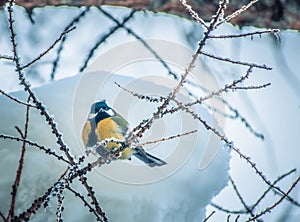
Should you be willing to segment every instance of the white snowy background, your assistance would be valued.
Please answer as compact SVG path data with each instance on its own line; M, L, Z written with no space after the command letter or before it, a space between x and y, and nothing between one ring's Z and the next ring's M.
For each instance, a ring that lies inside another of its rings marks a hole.
M220 56L267 65L273 68L272 71L263 71L255 69L246 83L252 85L270 82L271 86L262 90L230 92L224 96L252 126L254 130L265 135L263 141L252 134L240 120L226 120L225 130L228 136L241 151L249 156L272 182L291 169L297 168L297 172L282 180L278 185L286 191L299 174L299 159L300 105L299 96L300 90L299 67L300 36L298 32L288 30L280 32L280 42L270 35L260 37L209 41L206 50ZM267 188L263 182L246 163L233 152L228 166L229 154L223 149L206 172L198 171L195 158L194 165L186 165L178 174L150 187L132 187L122 184L116 184L113 190L111 183L103 184L99 190L100 202L113 221L201 221L207 215L214 209L209 203L214 195L213 202L227 209L244 209L230 185L226 187L228 172L235 182L246 203L251 206ZM56 50L52 51L43 59L27 70L27 79L35 86L42 86L38 90L42 99L52 113L59 113L55 117L65 136L67 141L72 141L72 136L68 131L68 125L63 122L69 118L68 111L72 112L71 108L62 103L57 103L57 98L64 97L72 97L80 68L89 50L94 44L97 38L107 32L114 24L93 7L77 26L76 30L69 34L63 49L54 81L50 85L43 87L49 80L53 61L56 55ZM35 24L31 24L24 9L15 7L15 24L20 55L23 63L36 57L52 43L66 26L83 9L64 7L57 8L51 7L35 9L33 16ZM164 14L137 12L126 25L145 39L160 39L177 43L194 50L203 32L200 26L188 20ZM60 175L61 169L54 161L37 152L33 152L27 155L26 161L33 161L36 168L25 165L26 175L23 186L28 188L34 186L33 190L20 189L20 199L29 204L30 198L42 193L49 184L48 172L52 179ZM18 154L14 143L1 142L0 157L0 187L0 210L4 213L8 206L9 193L14 176ZM218 80L221 86L242 75L243 71L240 67L218 62L202 57L204 62ZM25 118L19 115L17 105L10 107L11 103L1 95L0 122L1 133L12 133L14 125ZM281 205L262 218L266 221L298 221L300 217L299 207L292 206L285 200ZM1 61L0 88L8 92L20 90L13 65L6 61ZM135 39L124 30L120 29L99 47L91 62L100 55L115 47ZM10 55L11 49L7 25L7 13L2 10L0 14L0 53ZM70 202L73 207L66 207L64 217L66 221L80 221L86 209L82 209L80 202ZM223 34L242 33L257 30L253 27L240 28L225 24L216 31ZM130 10L122 8L105 8L120 21ZM281 197L271 192L257 208L261 210ZM226 221L227 214L217 211L209 221ZM33 138L38 138L46 145L51 140L39 130L40 136L35 134ZM296 201L300 199L299 186L294 189L291 195ZM174 194L163 196L168 188L172 186ZM47 209L47 215L55 215L55 207ZM92 181L95 191L97 186L98 173ZM56 82L56 80L76 75L76 77ZM193 182L196 178L202 179L198 184ZM13 95L23 96L21 91ZM126 194L134 190L138 194ZM232 222L236 216L232 214L231 218ZM161 73L167 77L167 71ZM131 76L119 78L135 78ZM159 188L162 192L155 192ZM152 197L147 196L148 191ZM67 92L61 92L66 88ZM36 217L36 221L42 220Z

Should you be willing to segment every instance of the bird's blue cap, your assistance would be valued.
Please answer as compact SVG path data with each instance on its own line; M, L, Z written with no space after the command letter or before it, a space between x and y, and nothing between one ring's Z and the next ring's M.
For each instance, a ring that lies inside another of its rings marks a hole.
M107 105L107 104L105 100L100 101L96 102L92 105L91 109L91 113L96 113L101 109L107 110L111 108Z

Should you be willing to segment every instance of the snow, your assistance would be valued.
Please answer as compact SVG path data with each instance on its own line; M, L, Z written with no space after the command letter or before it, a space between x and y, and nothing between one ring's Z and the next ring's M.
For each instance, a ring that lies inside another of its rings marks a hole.
M226 185L229 159L228 150L221 148L213 162L204 170L198 170L199 160L209 138L209 134L200 126L198 135L192 135L159 144L148 151L156 155L162 153L168 163L167 166L153 169L143 165L136 160L131 162L125 161L115 162L94 171L87 176L100 198L101 204L112 221L139 221L143 218L148 218L147 221L197 221L205 216L205 207L216 194ZM78 90L83 86L81 82L88 83L94 83L97 78L101 83L101 77L109 74L110 80L105 82L106 90L102 90L100 96L108 99L108 104L115 94L120 97L120 90L113 82L118 81L121 85L132 81L132 78L101 72L93 72L52 82L34 90L38 97L47 105L47 109L54 115L59 128L63 133L63 137L75 156L84 155L84 149L79 135L81 130L77 127L82 127L87 115L90 106L86 104L95 92L91 91L79 98L74 98ZM61 164L34 148L30 148L30 152L26 155L27 171L23 175L22 189L27 191L28 198L21 198L21 203L26 203L38 194L35 190L35 186L46 189L53 183L63 169ZM4 105L1 111L1 126L9 126L1 130L1 133L15 135L16 133L12 126L16 123L20 124L23 120L22 107L9 101L2 97L0 103ZM29 138L49 147L55 147L55 142L48 127L44 125L42 119L37 112L33 112L29 115L32 121L29 132ZM179 113L180 118L177 117L162 119L165 130L164 135L158 135L154 132L152 136L165 137L173 131L194 129L199 127L186 113ZM14 168L18 146L1 140L2 156L8 157L14 155L15 162L8 158L3 158L0 169L5 169L5 166ZM142 89L148 87L158 93L169 90L153 83L135 79L135 84L139 85ZM73 215L68 213L68 209L78 208L79 202L65 198L65 204L66 212L63 217L68 221L74 221ZM132 118L139 119L150 112L155 106L147 103L143 113L135 109L130 110ZM86 218L87 214L81 208L76 215L77 220ZM2 173L2 179L5 184L12 179L10 174ZM25 93L22 91L11 94L25 100ZM211 118L207 111L203 110L201 112L204 117ZM40 221L43 215L36 215L36 220ZM178 127L178 122L181 118L182 127ZM214 177L210 176L218 174L223 176ZM5 187L10 190L10 185ZM8 189L6 195L10 195ZM139 102L135 100L133 104ZM76 187L80 187L77 183ZM53 214L49 218L53 218Z

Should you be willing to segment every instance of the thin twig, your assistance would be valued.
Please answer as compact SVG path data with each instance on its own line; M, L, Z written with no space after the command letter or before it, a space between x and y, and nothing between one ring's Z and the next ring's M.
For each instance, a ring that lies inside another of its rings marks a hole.
M231 183L234 190L238 197L245 209L246 209L247 213L250 213L251 216L255 216L254 215L252 211L252 207L251 209L245 202L242 196L238 190L236 185L231 177L229 175L229 179Z
M254 170L257 175L259 175L259 176L268 186L272 187L273 190L276 191L287 198L293 199L285 193L281 188L276 186L271 183L263 173L263 172L258 169L255 163L250 160L250 157L247 156L240 152L240 151L237 147L233 146L233 145L232 141L231 143L226 143L228 147L235 151L240 157L241 158L245 160Z
M34 201L32 201L31 205L25 210L17 216L16 216L11 220L14 222L29 221L30 218L32 214L35 214L45 202L51 193L52 192L52 188L54 188L58 181L61 180L68 171L69 170L65 170L61 176L59 177L60 179L52 186L41 196L37 197Z
M56 217L56 222L63 222L62 215L62 213L64 209L63 203L64 197L64 190L62 189L61 188L56 196L57 198L57 202Z
M232 210L226 209L214 203L211 203L210 205L223 212L231 214L247 214L248 212L243 209L244 210ZM272 189L272 187L270 185L267 190L262 194L260 198L258 198L256 202L251 206L251 210L254 210L265 197L269 191L270 192ZM275 180L272 184L273 186L277 183L283 179L296 171L296 169L292 169L292 170L282 175ZM299 207L300 205L300 204L292 202L290 203L292 203ZM287 200L290 201L288 198L287 196Z
M204 102L204 101L212 98L216 96L220 96L221 93L226 92L229 90L234 89L232 88L237 87L237 84L239 84L243 82L243 81L247 79L252 71L252 66L250 66L246 72L246 74L241 76L240 78L233 81L229 84L225 84L225 86L216 91L211 91L208 96L202 97L201 97L197 100L195 102L186 104L186 106L190 106L195 105L195 104Z
M221 88L215 91L212 91L208 92L208 90L204 90L209 94L207 96L201 97L193 102L187 103L186 102L185 106L188 107L198 104L202 104L205 101L212 98L216 98L216 96L220 96L222 93L226 92L234 87L237 87L237 84L239 84L243 82L243 81L247 79L252 71L252 67L250 66L244 75L240 76L241 77L237 79L232 81L230 84L225 84L224 87ZM179 107L175 108L175 107L171 109L170 112L174 112L179 109Z
M259 204L264 198L267 194L268 192L272 190L272 187L268 187L268 189L262 194L260 198L259 197L252 207L252 209L256 208ZM280 181L291 174L297 171L295 170L297 169L293 169L288 172L282 175L275 180L272 184L273 186ZM289 201L293 204L299 207L300 207L300 204L294 200L292 199L291 199L288 195L286 199Z
M203 222L207 222L215 213L215 211L212 211L203 221Z
M239 79L235 80L231 83L226 85L221 89L216 91L209 91L205 88L201 86L199 86L204 92L208 94L207 96L197 99L193 102L188 103L184 104L187 108L188 107L198 104L205 104L209 110L211 110L228 118L235 119L239 119L252 134L261 139L264 140L264 136L263 134L256 131L254 129L251 125L247 120L247 119L240 114L240 112L231 105L230 105L228 101L221 97L219 95L227 90L231 89L234 85L243 81L249 76L251 70L251 66L247 71L245 75L240 77ZM207 99L211 99L209 98L213 98L218 100L224 104L229 110L235 114L231 115L222 112L213 107L210 106L204 103ZM181 109L178 107L172 107L172 108L165 110L161 115L161 117L169 113L171 114ZM227 87L230 86L231 84L231 87Z
M230 222L230 217L231 217L230 213L227 217L226 222Z
M30 62L20 68L22 70L29 67L30 66L34 63L39 60L44 56L49 53L49 51L53 49L55 45L61 41L64 36L75 29L77 27L73 27L61 33L59 37L43 52L36 58L34 59Z
M144 95L145 94L139 94L130 90L125 88L116 82L114 82L118 87L129 93L135 97L139 98L137 99L145 100L151 102L162 102L167 99L166 98L161 96L157 97Z
M7 215L7 220L14 217L15 211L15 206L18 190L21 179L24 163L26 148L26 142L24 141L23 140L22 145L20 157L18 163L18 169L17 169L15 178L14 182L12 186L11 198L11 202L8 217ZM23 134L20 130L19 132L22 139L26 140L28 134L29 118L29 114L30 106L27 106L26 108L25 121L24 132ZM30 99L28 96L27 103L29 103Z
M105 34L100 36L100 37L96 42L92 48L93 49L90 49L88 54L83 64L79 70L81 72L87 67L88 63L93 56L95 52L102 43L103 43L114 33L127 22L132 18L136 11L134 10L132 10L128 15L124 17L122 22L114 26L110 29L108 33Z
M149 50L154 56L162 65L168 72L168 74L174 78L176 80L178 80L178 77L176 73L172 71L168 64L161 58L158 54L143 38L137 34L131 29L126 27L125 24L120 23L120 22L109 13L104 10L100 7L97 8L102 12L102 13L113 21L122 28L126 30L128 34L132 35L133 36L145 46L145 48Z
M264 136L263 134L256 131L247 120L239 111L230 104L229 103L229 102L222 98L218 97L216 98L220 99L223 102L230 111L234 113L234 116L232 116L232 119L238 119L245 125L246 129L247 129L255 136L261 139L262 140L264 140Z
M25 139L18 137L2 134L0 134L0 138L5 139L13 140L16 141L28 144L28 145L36 147L43 151L47 154L55 156L58 160L61 160L71 165L71 162L67 160L62 156L59 156L59 155L54 152L56 151L54 151L49 148L43 147L45 146L40 145L37 143L27 139Z
M24 90L27 91L33 102L40 111L40 114L45 117L45 120L51 128L53 134L57 139L56 143L60 146L60 150L63 151L68 160L72 165L77 165L73 157L70 153L70 149L65 143L62 138L62 133L58 129L53 117L49 114L45 107L37 97L31 89L30 84L26 80L22 72L18 55L17 44L15 36L15 33L13 25L14 20L13 17L13 5L14 1L10 0L7 10L8 10L8 16L10 35L14 57L14 61L17 73L19 78L20 84L24 86ZM100 206L95 194L92 190L91 186L88 185L87 181L80 178L83 185L89 194L89 195L92 200L92 202L96 208L97 213L102 217L103 221L107 221L108 220Z
M239 149L233 145L233 142L228 139L225 134L223 134L215 128L212 127L204 120L197 114L190 110L190 109L180 102L174 99L172 100L184 111L192 115L192 117L200 121L206 129L212 132L217 136L218 136L221 141L225 142L225 144L243 159L253 168L255 172L267 185L272 187L273 189L277 191L283 195L286 195L286 193L280 189L281 188L273 185L272 184L263 173L263 172L258 169L255 163L250 160L250 157L246 156L245 154L241 153Z
M66 189L70 188L69 186L75 179L79 177L80 181L86 181L87 179L84 175L91 171L95 167L100 167L101 165L110 163L109 159L104 159L101 157L96 161L87 164L87 165L80 169L76 166L68 169L62 174L54 185L49 188L44 194L33 201L30 207L18 216L14 218L14 221L26 221L30 219L31 214L36 212L43 204L45 207L49 206L49 202L51 197L55 196L66 188ZM91 202L95 207L94 209L89 203L88 205L90 209L96 216L98 221L102 221L106 222L108 221L105 215L99 214L98 209L97 203ZM89 191L88 196L94 196L94 192L92 187L89 187ZM84 202L86 202L83 197ZM94 201L94 199L91 200Z
M278 29L269 29L271 30L257 31L251 32L239 34L222 35L214 36L215 35L211 35L207 38L212 39L220 39L233 38L237 38L250 36L253 37L254 35L258 35L261 36L263 34L277 34L281 31Z
M67 186L66 189L67 189L75 195L75 197L78 197L84 204L84 206L88 208L90 213L91 211L95 216L97 219L98 220L102 221L101 220L101 219L95 210L85 199L83 195L82 195L78 192L69 186Z
M203 102L200 104L204 104L210 110L224 116L224 117L234 119L239 119L245 126L249 131L257 137L263 140L264 140L264 136L263 134L256 131L242 114L235 108L226 100L222 97L221 96L217 96L213 98L224 104L229 110L229 111L233 113L234 114L228 114L221 111ZM199 85L198 84L198 88L199 88L205 92L208 95L212 93L212 91L210 91L203 86ZM174 107L170 109L179 109L175 107ZM185 106L189 106L189 104L185 104ZM198 99L198 95L197 97L193 96L197 99ZM245 77L241 76L240 79ZM251 71L249 70L249 68L247 72ZM200 100L204 100L204 97L203 99ZM193 105L193 104L194 103L190 104Z
M28 103L27 103L18 99L17 98L12 96L0 89L0 93L5 96L14 101L20 104L34 108L35 108L37 107L32 104Z
M13 56L3 55L0 54L0 59L12 60L13 62L14 58Z
M252 86L239 86L233 87L230 89L235 90L255 90L265 88L271 85L271 83L267 83L265 84L254 86L250 85Z
M249 213L247 211L243 209L239 210L232 210L226 209L223 207L219 205L214 203L210 203L210 205L219 210L226 213L233 214L245 214Z
M254 4L260 0L253 0L246 5L244 5L239 9L234 12L230 15L225 18L223 22L222 20L221 22L217 24L217 26L225 22L229 22L232 19L236 17L242 13L246 11Z
M158 119L160 115L164 112L171 100L173 100L186 80L189 74L192 70L193 69L202 49L205 45L208 37L213 30L219 18L219 17L223 12L227 1L223 0L220 4L215 16L214 15L212 19L209 26L205 32L203 37L199 44L197 49L193 55L191 61L185 70L184 74L181 77L177 85L169 94L165 101L157 108L156 112L153 113L152 117L149 118L141 123L130 132L126 139L128 142L130 144L138 138L136 137L142 137L143 133L147 130L150 129L155 119ZM138 130L137 134L134 130Z
M190 5L185 1L187 0L179 0L181 3L193 18L205 28L208 29L208 27L203 19L199 17L198 13L197 13L192 9L191 5Z
M230 143L230 142L225 136L225 135L220 132L216 129L212 127L196 113L191 110L182 103L175 99L172 100L177 104L180 109L188 113L195 119L200 121L207 130L211 131L216 135L223 141L226 143Z
M53 62L52 70L50 74L51 81L52 80L53 80L55 76L56 71L57 69L61 54L62 50L63 50L64 44L67 38L66 34L65 36L63 36L60 42L60 44L58 48L55 60ZM77 24L87 13L90 9L90 7L86 7L83 11L78 14L80 15L78 15L65 27L64 31L70 30L69 29Z
M250 218L248 218L247 222L250 221L256 220L258 218L265 214L270 212L279 204L283 201L296 186L300 180L300 175L293 183L290 188L289 188L287 192L284 193L281 197L282 198L280 198L270 206L266 208L266 209L260 212L254 216Z
M143 142L145 143L132 144L133 148L135 146L143 146L156 143L160 142L164 142L165 141L174 139L180 137L195 133L197 132L197 130L193 130L185 133L179 134L164 138L161 138L153 141Z
M230 63L244 66L253 67L266 70L272 70L272 68L265 65L266 64L260 65L258 64L245 62L232 60L233 59L227 58L219 57L212 54L207 53L202 51L201 54L206 56L217 60L226 62Z
M3 213L0 211L0 217L2 218L3 222L8 222Z

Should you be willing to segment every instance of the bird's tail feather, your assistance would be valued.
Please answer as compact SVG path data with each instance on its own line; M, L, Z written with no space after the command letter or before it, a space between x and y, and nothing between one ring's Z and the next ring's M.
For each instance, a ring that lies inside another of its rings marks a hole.
M148 153L141 147L137 147L135 148L134 149L135 153L134 151L133 155L145 163L149 166L152 167L165 165L166 163L166 162Z

